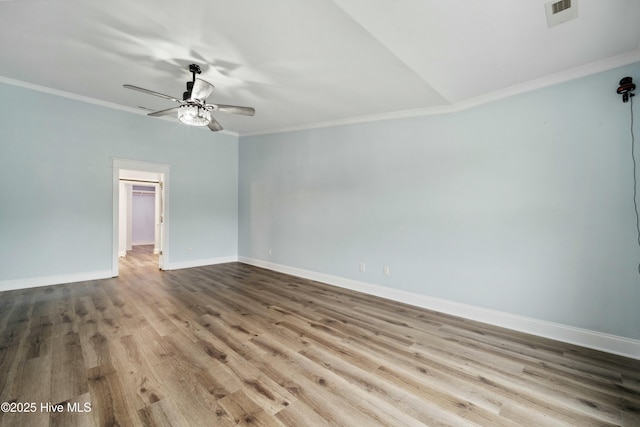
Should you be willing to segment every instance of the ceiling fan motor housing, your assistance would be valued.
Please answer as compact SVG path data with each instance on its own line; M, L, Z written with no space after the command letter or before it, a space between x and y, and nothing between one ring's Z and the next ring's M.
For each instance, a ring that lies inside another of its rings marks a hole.
M194 83L194 81L191 81L186 83L187 90L183 93L183 100L186 101L190 99Z

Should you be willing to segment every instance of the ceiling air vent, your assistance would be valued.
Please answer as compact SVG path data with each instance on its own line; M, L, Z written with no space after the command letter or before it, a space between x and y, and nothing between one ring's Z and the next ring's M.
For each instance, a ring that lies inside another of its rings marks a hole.
M552 14L556 14L571 7L571 0L562 0L556 3L552 3Z
M578 17L578 0L561 0L559 1L553 1L545 4L548 26L550 28L570 20Z

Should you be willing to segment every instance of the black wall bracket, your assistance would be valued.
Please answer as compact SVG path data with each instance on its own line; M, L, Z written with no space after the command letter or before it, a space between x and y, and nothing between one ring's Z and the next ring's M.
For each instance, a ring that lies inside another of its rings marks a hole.
M622 95L622 99L624 103L628 102L631 96L632 97L636 95L632 92L635 90L636 86L632 81L632 77L625 77L620 80L618 90L617 88L617 93Z

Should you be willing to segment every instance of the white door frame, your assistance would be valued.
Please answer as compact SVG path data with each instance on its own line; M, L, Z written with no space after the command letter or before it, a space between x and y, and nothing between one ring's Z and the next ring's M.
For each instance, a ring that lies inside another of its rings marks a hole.
M170 169L169 165L128 159L112 158L113 172L113 181L112 185L113 191L113 211L112 215L113 219L112 263L112 276L115 277L119 275L119 218L120 174L120 170L130 170L157 173L161 175L161 180L163 188L163 205L164 211L161 223L160 260L160 269L165 269L169 262L169 217L169 173Z

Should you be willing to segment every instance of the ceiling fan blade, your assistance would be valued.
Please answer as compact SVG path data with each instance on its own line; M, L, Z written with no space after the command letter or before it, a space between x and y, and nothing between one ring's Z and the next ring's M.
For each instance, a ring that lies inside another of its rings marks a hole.
M207 104L206 107L210 107L215 111L226 113L244 115L249 116L253 116L255 113L255 109L251 107L247 107L231 105L215 104Z
M181 107L174 107L167 109L153 112L148 114L148 116L157 117L167 115L175 112Z
M175 98L168 95L146 89L136 86L128 84L124 84L123 87L129 89L134 90L148 94L175 101L176 102L181 102L181 101Z
M219 122L216 121L215 118L211 117L211 121L209 122L208 127L211 131L219 131L223 129Z
M205 102L206 100L211 94L213 92L214 86L202 79L196 78L191 93L191 99L196 99Z

